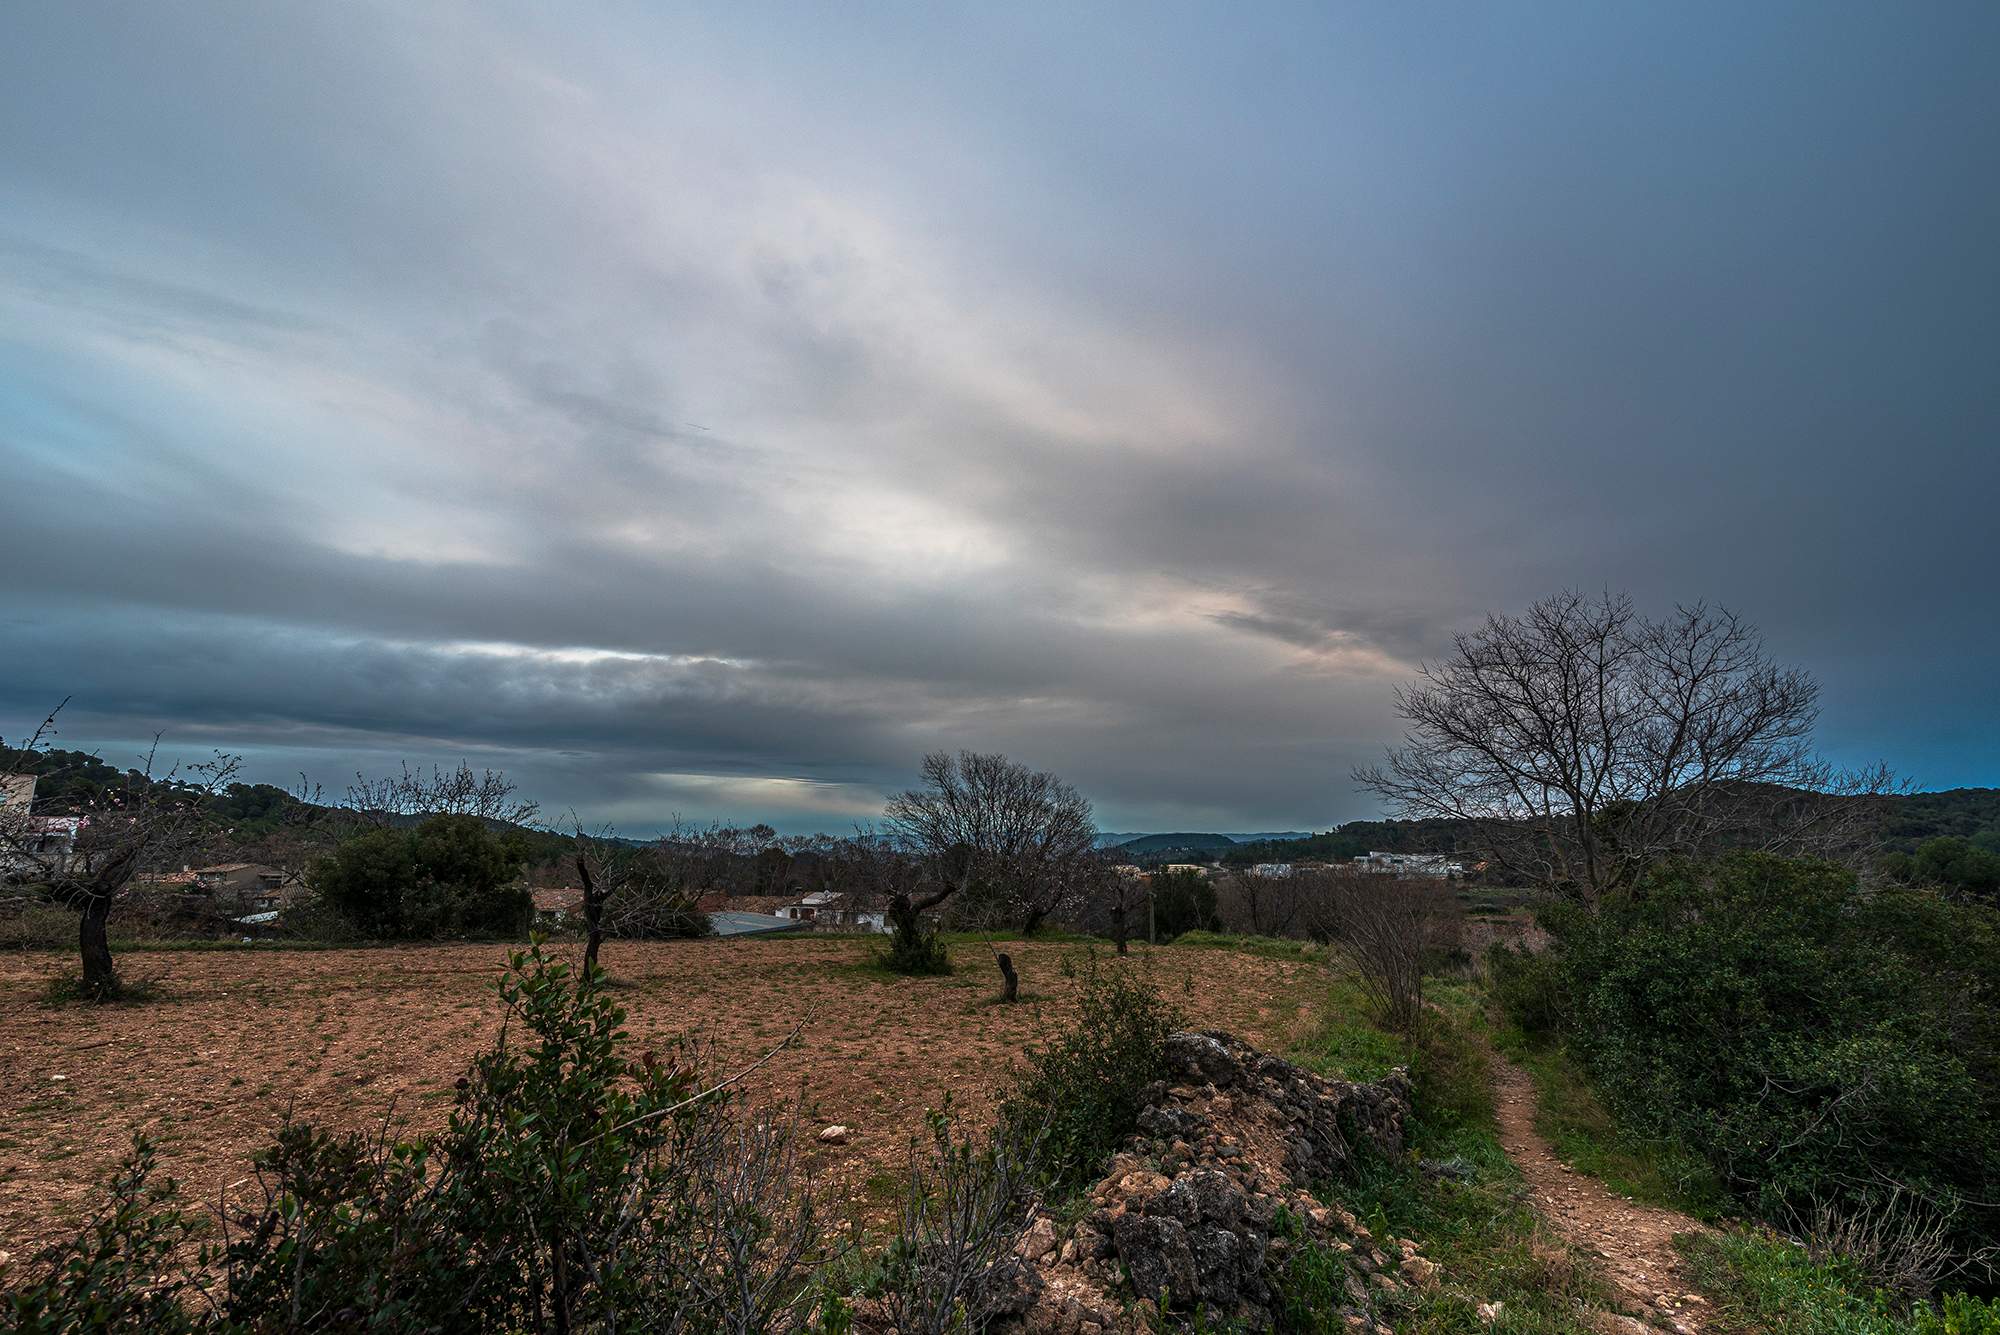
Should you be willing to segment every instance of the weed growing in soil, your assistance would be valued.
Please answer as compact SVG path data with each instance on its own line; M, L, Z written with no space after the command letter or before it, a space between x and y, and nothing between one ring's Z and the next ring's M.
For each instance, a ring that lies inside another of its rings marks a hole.
M1162 1075L1166 1038L1180 1026L1180 1016L1147 982L1127 970L1105 966L1093 951L1079 960L1065 960L1064 969L1077 986L1077 1018L1071 1028L1034 1050L1012 1093L1001 1103L1000 1118L1005 1133L1017 1140L1033 1139L1040 1144L1040 1164L1051 1191L1058 1195L1087 1186L1139 1111L1141 1091Z

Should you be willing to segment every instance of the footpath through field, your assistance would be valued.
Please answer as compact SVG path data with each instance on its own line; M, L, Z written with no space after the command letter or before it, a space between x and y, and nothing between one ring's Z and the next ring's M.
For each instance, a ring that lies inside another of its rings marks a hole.
M1641 1320L1615 1317L1621 1330L1635 1332L1654 1327L1695 1335L1704 1329L1702 1311L1705 1301L1687 1285L1673 1241L1675 1234L1707 1231L1703 1224L1679 1212L1635 1202L1609 1191L1602 1183L1563 1164L1534 1127L1539 1098L1531 1076L1496 1052L1493 1056L1500 1141L1526 1180L1537 1209L1568 1242L1599 1259L1606 1279Z

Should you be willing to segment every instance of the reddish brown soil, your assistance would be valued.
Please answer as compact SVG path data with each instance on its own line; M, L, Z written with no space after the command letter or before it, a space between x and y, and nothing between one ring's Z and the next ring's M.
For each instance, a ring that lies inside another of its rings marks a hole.
M286 1111L339 1128L375 1128L392 1107L399 1131L418 1131L443 1121L453 1082L496 1031L502 1013L493 991L507 948L470 945L343 950L129 953L119 961L126 977L157 979L162 999L138 1005L51 1008L40 1000L50 978L74 965L53 953L0 958L0 1249L22 1253L74 1228L96 1199L96 1185L141 1130L160 1142L162 1167L198 1202L246 1179L251 1158ZM806 1010L813 1014L799 1044L756 1073L757 1098L802 1095L812 1111L808 1131L836 1122L854 1129L847 1145L816 1150L823 1169L858 1212L879 1218L893 1201L891 1180L926 1109L952 1093L955 1104L982 1118L1022 1048L1064 1021L1069 991L1060 963L1083 948L1056 944L1012 945L1023 979L1022 1005L993 1005L999 979L986 946L956 947L960 973L944 979L890 979L860 968L870 943L848 939L777 939L609 944L604 955L638 1043L692 1033L712 1040L719 1067L737 1068L777 1045ZM1227 1029L1278 1049L1305 1032L1321 974L1311 965L1222 951L1140 947L1128 961L1200 1026Z
M1672 1210L1633 1202L1564 1164L1534 1127L1538 1098L1532 1079L1525 1071L1495 1054L1496 1109L1501 1142L1522 1173L1538 1210L1569 1243L1601 1261L1602 1273L1638 1320L1613 1318L1603 1327L1608 1331L1640 1330L1650 1326L1693 1335L1703 1329L1705 1299L1690 1290L1672 1240L1675 1234L1706 1231L1700 1222Z

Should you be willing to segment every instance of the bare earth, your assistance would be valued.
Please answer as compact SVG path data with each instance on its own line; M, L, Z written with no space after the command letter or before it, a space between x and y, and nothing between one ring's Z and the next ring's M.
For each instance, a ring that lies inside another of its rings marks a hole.
M1524 1070L1494 1054L1498 1124L1501 1142L1521 1171L1538 1210L1567 1241L1599 1261L1604 1276L1631 1311L1640 1313L1648 1324L1680 1332L1701 1332L1703 1300L1686 1285L1672 1240L1675 1234L1706 1231L1703 1224L1678 1212L1634 1202L1615 1194L1595 1179L1568 1169L1533 1127L1538 1101L1532 1079ZM1627 1319L1623 1330L1639 1325Z
M248 1178L251 1158L290 1106L298 1116L345 1129L374 1129L391 1110L399 1133L441 1124L454 1081L497 1031L502 1012L492 990L508 949L497 945L454 945L331 951L131 952L119 960L127 977L158 979L165 998L142 1006L48 1008L40 997L50 978L73 965L67 957L40 953L0 957L0 1250L22 1253L61 1236L87 1215L99 1182L141 1129L160 1143L162 1167L199 1203ZM1023 1004L995 1006L998 977L986 946L955 947L960 973L943 979L891 979L857 969L869 942L809 938L608 944L605 957L638 1044L690 1033L712 1040L718 1066L734 1070L770 1050L810 1008L802 1043L756 1073L753 1098L803 1097L811 1110L808 1131L836 1122L854 1129L847 1145L815 1149L822 1170L859 1215L879 1220L893 1205L891 1180L924 1113L947 1094L973 1117L984 1119L1005 1074L1029 1044L1064 1020L1070 987L1060 967L1084 948L1053 943L1010 946L1023 978ZM1306 1030L1323 975L1311 965L1213 950L1141 947L1116 967L1138 969L1191 1020L1279 1050Z

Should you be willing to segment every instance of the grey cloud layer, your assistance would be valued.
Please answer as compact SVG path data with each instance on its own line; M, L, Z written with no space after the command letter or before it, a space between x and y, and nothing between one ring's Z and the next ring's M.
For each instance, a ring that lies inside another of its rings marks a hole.
M1592 6L1526 23L1267 10L1252 24L1189 12L672 15L616 9L568 23L498 7L153 12L38 9L0 54L0 465L4 727L73 692L72 739L170 734L246 748L266 773L476 753L516 768L547 799L647 826L651 810L837 825L866 812L934 745L999 746L1078 778L1114 825L1302 826L1367 813L1343 776L1393 735L1389 688L1468 619L1566 584L1732 602L1829 682L1828 742L1853 758L1882 753L1933 783L1990 781L2000 712L1979 668L2000 646L1991 591L1965 596L1959 577L1988 568L2000 393L1995 231L2000 134L1975 54L2000 35L1988 9L1606 12Z

